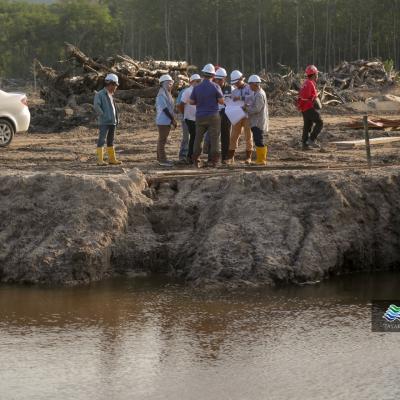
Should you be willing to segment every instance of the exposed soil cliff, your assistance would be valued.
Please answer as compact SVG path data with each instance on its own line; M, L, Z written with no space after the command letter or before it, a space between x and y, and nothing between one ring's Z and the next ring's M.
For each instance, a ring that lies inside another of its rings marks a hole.
M226 285L247 283L268 284L275 282L301 282L318 280L334 274L357 270L397 268L400 264L400 170L394 167L371 170L324 172L279 171L245 172L201 178L179 177L155 181L149 186L144 175L138 170L127 170L123 174L36 173L3 171L0 176L0 278L2 282L69 284L85 283L119 274L134 274L140 272L166 273L181 277L194 284L221 283Z

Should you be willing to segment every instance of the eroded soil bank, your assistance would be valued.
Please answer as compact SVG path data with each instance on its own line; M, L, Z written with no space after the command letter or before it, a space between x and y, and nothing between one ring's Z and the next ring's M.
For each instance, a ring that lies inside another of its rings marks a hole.
M104 279L118 274L165 273L182 278L195 285L222 283L226 285L313 281L349 271L397 268L400 264L400 171L397 166L370 170L306 171L238 171L233 174L197 177L179 176L158 180L149 180L136 168L112 175L99 173L33 172L3 171L0 176L0 281L20 283L79 284Z

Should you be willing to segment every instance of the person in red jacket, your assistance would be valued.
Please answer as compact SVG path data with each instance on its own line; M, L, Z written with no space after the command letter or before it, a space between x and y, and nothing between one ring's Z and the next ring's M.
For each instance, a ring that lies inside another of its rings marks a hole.
M316 142L316 139L321 131L323 126L323 122L319 113L315 106L315 102L318 97L316 82L318 78L318 70L313 64L307 67L305 72L307 77L299 93L298 102L298 109L302 112L304 123L302 141L303 150L306 150L310 148L319 148L319 146Z

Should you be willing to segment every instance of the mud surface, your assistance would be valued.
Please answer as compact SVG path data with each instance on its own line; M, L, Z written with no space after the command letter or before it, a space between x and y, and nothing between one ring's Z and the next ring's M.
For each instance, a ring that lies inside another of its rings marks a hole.
M270 168L319 168L356 167L364 168L366 164L365 149L349 150L338 150L332 142L342 140L363 139L362 130L351 130L344 127L345 123L353 118L362 119L360 115L353 114L340 116L324 115L325 127L320 139L323 147L321 151L302 151L299 143L301 138L302 122L301 117L275 117L271 119L271 131L268 139ZM9 148L0 148L0 168L27 171L75 171L91 173L97 173L98 169L95 164L95 151L97 135L97 128L81 126L61 133L33 134L18 134ZM146 173L161 169L155 163L157 132L153 124L152 115L142 116L140 122L137 116L127 113L118 129L116 144L117 154L124 163L125 168L139 168ZM400 147L393 142L392 146L374 147L372 151L374 165L387 165L400 164L399 153ZM181 134L179 128L171 132L167 148L168 157L177 161ZM370 131L371 137L392 136L400 136L400 132ZM239 146L237 167L241 167L244 155L244 139ZM104 172L113 174L122 171L115 168L109 168ZM173 169L179 170L179 166Z
M221 283L227 285L312 281L348 271L378 268L396 268L399 264L399 211L400 169L398 145L372 147L373 169L367 170L365 149L337 150L334 141L363 138L363 132L344 128L344 122L361 115L324 115L325 127L321 137L322 149L318 151L302 151L299 144L302 122L300 117L275 117L271 119L271 132L268 139L269 162L266 168L246 168L243 163L244 142L240 144L235 167L195 170L188 166L177 166L165 171L154 162L157 136L151 115L134 116L126 112L118 131L117 154L124 164L120 166L96 167L94 153L98 131L92 127L78 127L61 133L17 135L9 148L0 148L0 282L15 282L69 284L85 283L120 274L163 273L179 277L198 285ZM178 129L171 133L167 151L170 158L176 161L182 132ZM371 131L371 137L400 135L396 132Z

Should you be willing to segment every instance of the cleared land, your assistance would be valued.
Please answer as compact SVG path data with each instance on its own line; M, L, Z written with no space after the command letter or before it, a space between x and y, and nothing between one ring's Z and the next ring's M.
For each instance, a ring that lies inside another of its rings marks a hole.
M269 152L267 169L277 169L364 168L366 164L365 148L357 148L346 150L338 149L333 142L351 140L363 139L363 131L347 129L344 124L351 117L361 118L361 116L354 115L324 115L325 126L320 138L322 145L321 151L302 151L299 145L303 120L297 116L271 118L271 126L268 140ZM11 146L0 150L0 165L5 169L32 171L72 171L90 173L98 173L99 169L95 164L94 150L96 145L97 131L94 127L77 127L67 132L44 134L20 134L16 136ZM144 172L163 171L155 162L155 153L157 137L156 127L152 126L152 117L147 115L147 122L143 122L138 129L135 124L125 123L123 118L118 131L116 147L118 156L124 163L123 168L138 167ZM396 142L390 142L385 145L372 147L373 166L396 165L400 163L400 150ZM177 160L181 131L179 127L170 136L166 151L171 159ZM400 132L370 131L371 138L399 136ZM117 173L121 171L121 167L104 167L102 173ZM245 168L239 158L235 167L228 169ZM244 140L239 147L239 157L244 154ZM177 171L189 168L176 166L172 170Z

